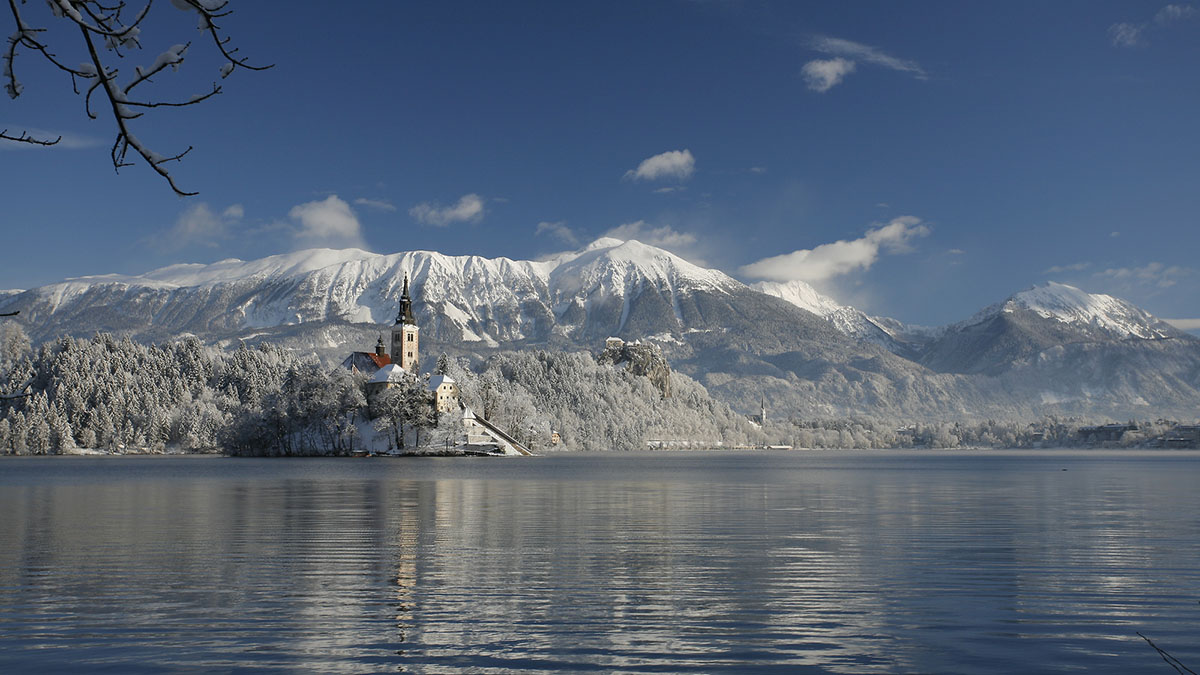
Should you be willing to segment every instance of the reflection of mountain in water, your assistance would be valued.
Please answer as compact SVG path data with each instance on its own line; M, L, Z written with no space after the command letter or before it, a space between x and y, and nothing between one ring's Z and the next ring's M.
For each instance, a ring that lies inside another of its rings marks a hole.
M1129 633L1132 620L1186 662L1200 660L1193 603L1185 601L1199 581L1200 532L1192 515L1200 508L1186 454L870 453L826 453L686 453L575 455L515 460L294 460L142 458L11 461L0 494L0 667L6 671L93 669L392 671L411 672L581 670L736 672L770 669L840 672L1032 672L1058 664L1097 673L1125 673L1156 661Z

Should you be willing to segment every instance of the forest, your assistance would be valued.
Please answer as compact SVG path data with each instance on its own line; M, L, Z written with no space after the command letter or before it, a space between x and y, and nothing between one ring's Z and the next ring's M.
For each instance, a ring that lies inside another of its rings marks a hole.
M254 455L342 455L371 450L426 452L449 448L459 440L459 419L440 419L427 404L423 385L416 381L367 401L364 375L321 365L316 360L270 344L224 351L191 338L150 346L102 333L86 341L66 336L34 348L18 324L6 322L0 329L0 454L66 454L85 448L120 453L202 452ZM1079 447L1087 443L1076 431L1092 421L1070 418L932 423L892 419L807 419L800 415L774 415L761 427L708 394L702 385L681 373L670 374L670 397L665 398L649 380L615 366L598 364L592 353L532 351L499 351L474 361L441 355L434 370L457 380L463 403L539 453L559 450L624 451L659 447L723 448L783 445L799 448L842 448ZM1150 444L1174 425L1168 420L1136 421L1137 428L1109 446L1131 447Z
M0 405L0 451L9 454L56 454L87 447L117 452L219 452L261 455L349 454L363 450L369 437L388 439L390 449L441 449L457 437L458 419L440 420L425 402L423 386L398 387L368 403L364 375L322 366L315 360L269 344L226 351L204 345L192 337L151 347L102 333L87 341L66 336L33 349L17 324L0 326L0 390L8 392ZM764 434L742 416L709 396L702 386L683 375L673 375L673 396L665 400L648 380L610 366L599 366L590 353L500 352L471 368L460 359L439 357L436 371L449 374L459 383L464 403L505 429L523 443L540 450L633 450L647 447L646 440L671 438L709 446L762 444ZM554 431L562 443L551 446Z

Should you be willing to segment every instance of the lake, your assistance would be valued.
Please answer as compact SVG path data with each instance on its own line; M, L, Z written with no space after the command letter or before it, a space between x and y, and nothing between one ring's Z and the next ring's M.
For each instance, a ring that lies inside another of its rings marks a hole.
M1142 633L1193 669L1200 667L1200 454L1194 452L1116 451L798 451L568 455L528 458L258 459L191 457L8 458L0 460L0 672L318 671L323 672L776 672L851 673L1174 672L1137 633Z

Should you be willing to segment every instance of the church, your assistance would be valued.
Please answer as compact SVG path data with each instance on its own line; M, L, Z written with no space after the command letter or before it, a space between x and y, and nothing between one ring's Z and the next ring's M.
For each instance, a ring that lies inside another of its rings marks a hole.
M390 331L390 352L384 343L382 335L378 339L374 352L353 352L341 363L342 367L353 372L359 372L372 377L380 370L392 364L412 376L418 375L419 353L419 328L412 310L413 303L409 293L409 278L405 275L403 289L399 304L398 315Z
M345 369L367 375L366 392L369 399L389 389L419 379L419 330L413 310L413 302L409 290L409 277L405 275L398 313L390 332L389 344L385 345L382 335L378 339L374 352L353 352L340 364ZM459 386L454 379L444 374L436 374L429 378L424 387L429 405L446 420L460 419L465 435L465 447L485 448L492 447L504 454L532 455L531 451L514 438L488 420L480 418L470 409L461 403Z
M382 334L378 339L374 352L353 352L340 364L343 368L369 376L367 387L368 397L404 383L407 379L419 377L419 330L413 310L413 303L409 289L409 277L405 275L397 316L390 330L390 344L385 346ZM443 374L432 376L426 386L436 410L442 414L456 413L459 408L459 389L453 378Z

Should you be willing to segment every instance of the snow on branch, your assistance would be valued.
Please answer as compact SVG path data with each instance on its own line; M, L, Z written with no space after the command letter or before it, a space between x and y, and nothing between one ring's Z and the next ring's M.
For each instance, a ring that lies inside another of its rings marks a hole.
M163 100L134 95L134 90L168 69L177 73L192 43L176 44L160 53L148 67L136 66L127 82L118 85L119 70L110 60L127 58L125 51L142 50L142 24L155 0L147 0L129 22L124 19L128 5L122 0L110 5L111 0L47 0L52 17L75 24L88 60L75 67L69 66L50 49L44 37L48 29L29 25L22 12L26 0L6 0L17 28L9 37L3 56L3 77L5 90L12 99L18 98L25 89L14 68L19 49L23 48L40 54L49 62L70 76L74 93L80 94L79 81L91 81L84 94L84 113L93 120L99 116L92 108L92 95L99 90L108 102L118 131L110 154L115 169L133 165L126 158L130 148L152 169L166 180L173 191L182 196L198 194L180 189L164 164L179 160L191 150L191 146L181 152L167 156L155 152L132 133L129 123L145 114L133 110L196 105L222 92L215 80L206 91L178 101ZM217 21L231 14L227 0L169 0L175 8L199 15L198 29L210 36L223 61L219 69L220 78L225 78L238 68L259 71L274 67L253 65L231 45L231 39L223 34ZM8 134L6 129L0 132L0 139L38 145L52 145L61 140L38 139L23 131L17 135Z

